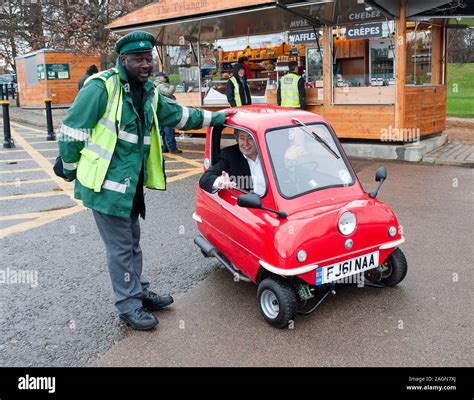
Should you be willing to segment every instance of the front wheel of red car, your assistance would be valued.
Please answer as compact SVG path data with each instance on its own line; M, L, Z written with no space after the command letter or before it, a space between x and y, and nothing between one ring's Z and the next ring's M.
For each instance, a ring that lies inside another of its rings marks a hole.
M394 286L401 282L405 277L407 273L407 268L408 268L406 259L402 251L398 248L396 248L383 264L380 268L383 268L381 278L381 282L386 286Z
M293 321L297 312L297 300L296 295L290 283L282 279L271 277L266 278L259 284L257 292L257 297L261 311L266 321L271 325L278 328L285 328Z

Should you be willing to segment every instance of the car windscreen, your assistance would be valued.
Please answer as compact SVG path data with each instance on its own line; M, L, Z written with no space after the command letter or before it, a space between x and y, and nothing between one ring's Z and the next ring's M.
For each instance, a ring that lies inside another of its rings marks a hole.
M280 194L286 198L291 198L320 189L339 186L351 186L354 182L354 178L343 157L333 136L326 125L320 123L308 124L306 128L298 125L266 131L266 138L267 146ZM326 147L317 138L318 137L327 143ZM328 145L335 154L328 150Z

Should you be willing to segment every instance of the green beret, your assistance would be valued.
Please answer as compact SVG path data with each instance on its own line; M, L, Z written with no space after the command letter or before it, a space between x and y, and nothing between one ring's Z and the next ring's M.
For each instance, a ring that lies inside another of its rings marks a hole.
M120 55L124 54L145 52L152 51L155 45L155 39L153 35L147 32L143 31L136 31L127 34L118 40L114 48L116 53Z

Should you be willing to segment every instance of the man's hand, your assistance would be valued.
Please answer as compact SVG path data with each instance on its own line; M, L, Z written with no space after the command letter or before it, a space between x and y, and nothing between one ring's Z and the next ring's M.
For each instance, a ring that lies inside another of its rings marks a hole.
M222 171L222 173L219 179L218 185L219 189L232 189L236 188L236 183L230 180L228 173L224 171Z
M231 116L237 112L234 110L223 110L225 111L220 111L225 114L226 118L226 120L230 118L230 116Z

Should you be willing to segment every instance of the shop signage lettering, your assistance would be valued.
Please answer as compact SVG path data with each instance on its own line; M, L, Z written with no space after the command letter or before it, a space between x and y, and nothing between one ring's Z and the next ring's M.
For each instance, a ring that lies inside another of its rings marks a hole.
M163 4L158 6L157 14L166 14L193 10L194 11L200 10L208 6L209 0L198 0L196 1L181 1L177 2L169 3L164 2Z
M303 20L292 20L290 23L290 29L306 27L307 26L309 26L309 24L307 20L301 19Z
M288 42L294 44L299 44L309 42L316 42L316 34L315 36L314 30L309 30L305 31L300 31L290 32L288 35Z
M374 11L364 12L358 12L349 14L348 18L352 21L363 20L378 18L382 17L382 13L378 10L372 10Z
M346 37L349 39L357 39L373 37L378 37L382 36L382 23L375 23L373 24L369 24L350 26L346 27Z

